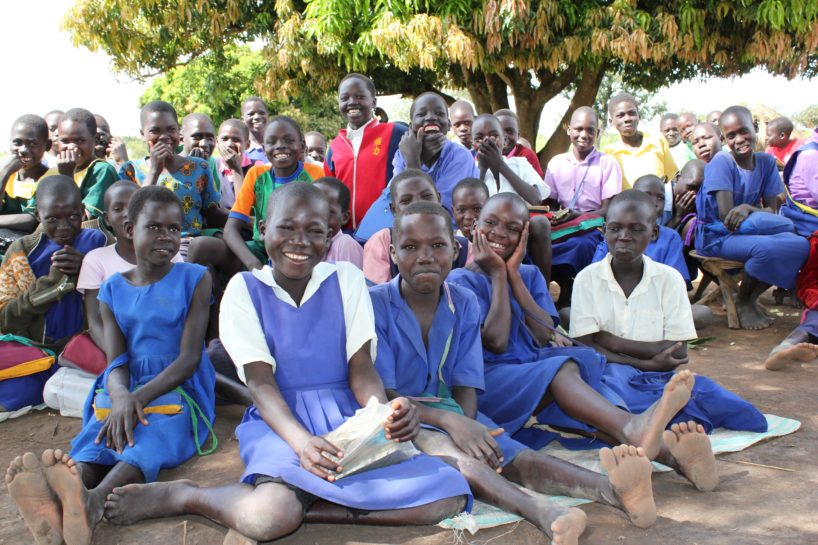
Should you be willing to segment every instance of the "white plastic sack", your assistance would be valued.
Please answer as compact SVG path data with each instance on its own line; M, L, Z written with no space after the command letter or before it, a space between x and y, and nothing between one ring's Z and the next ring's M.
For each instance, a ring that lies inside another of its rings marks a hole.
M84 404L97 378L95 375L74 368L60 367L56 373L46 382L43 393L44 401L50 408L58 410L62 416L82 418Z
M385 437L385 425L388 417L392 414L393 410L389 404L381 404L373 395L366 405L335 430L324 436L328 441L340 449L344 455L342 459L338 459L328 454L328 456L342 466L342 471L334 476L338 479L360 472L399 463L420 454L411 442L398 443Z

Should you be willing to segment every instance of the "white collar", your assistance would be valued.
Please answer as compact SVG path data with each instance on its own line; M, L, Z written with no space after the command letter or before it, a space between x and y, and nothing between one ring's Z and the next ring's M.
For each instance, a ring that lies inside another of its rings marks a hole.
M322 283L338 269L335 263L321 262L314 267L301 301L301 305L307 302L317 291ZM266 265L261 269L252 270L252 273L258 280L271 287L278 298L294 307L298 306L287 291L278 285L273 274L273 267Z
M651 278L658 273L658 268L653 260L648 256L643 254L643 272L642 277L629 296L624 298L627 300L639 295L643 292L647 291ZM616 279L612 270L611 263L613 257L610 253L606 256L605 263L606 265L603 270L604 277L607 281L610 290L620 294L624 297L624 292Z

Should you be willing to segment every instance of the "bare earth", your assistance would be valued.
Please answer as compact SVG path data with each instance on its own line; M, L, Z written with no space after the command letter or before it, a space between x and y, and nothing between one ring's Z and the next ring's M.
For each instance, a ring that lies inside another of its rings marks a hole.
M797 324L797 311L788 306L775 306L765 297L768 308L785 313L772 328L759 332L728 330L720 308L715 324L699 333L703 336L714 336L718 339L691 351L691 370L708 375L754 403L762 411L801 420L802 428L795 434L718 458L721 485L712 493L700 493L675 474L654 474L654 489L659 516L656 525L645 530L632 527L623 514L595 503L584 506L590 522L581 542L586 545L634 544L710 545L729 544L818 544L818 421L818 361L775 372L765 371L762 364L770 349ZM434 527L398 528L316 525L304 526L291 536L278 542L283 545L385 544L440 545L457 543L546 544L549 540L528 523L524 522L458 537L451 532ZM221 544L226 530L203 519L192 517L164 519L123 528L102 523L95 536L94 544L185 545ZM4 469L15 456L29 450L38 454L48 447L67 447L80 426L80 420L60 417L52 411L43 411L1 424L0 463ZM242 471L233 431L241 418L242 408L235 406L219 407L216 428L220 444L217 454L193 460L176 470L161 473L163 481L186 476L208 486L237 480ZM34 543L32 538L4 488L0 494L0 544ZM793 470L785 471L735 463L739 460Z

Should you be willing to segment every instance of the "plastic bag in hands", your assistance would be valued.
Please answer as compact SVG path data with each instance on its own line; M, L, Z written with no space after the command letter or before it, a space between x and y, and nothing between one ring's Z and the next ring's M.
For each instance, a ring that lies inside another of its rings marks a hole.
M390 404L381 404L373 395L366 405L340 426L323 437L340 449L344 455L341 460L325 452L328 457L342 466L342 472L335 474L336 480L360 472L396 464L420 454L411 441L399 443L386 438L384 427L388 417L394 412Z

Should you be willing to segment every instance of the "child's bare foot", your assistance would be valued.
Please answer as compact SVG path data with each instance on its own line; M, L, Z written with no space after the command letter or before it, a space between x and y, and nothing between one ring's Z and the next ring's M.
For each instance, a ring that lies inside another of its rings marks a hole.
M741 328L749 330L757 330L764 329L772 325L775 319L766 316L760 308L755 304L749 302L741 303L737 301L736 306L737 311Z
M656 521L656 508L652 491L652 466L641 447L637 447L626 445L620 445L612 449L606 448L601 449L599 455L601 463L607 472L609 481L614 493L622 508L635 526L642 528L650 527Z
M771 370L778 370L782 369L791 363L812 361L818 358L818 345L805 342L794 344L783 342L773 349L764 364L766 369Z
M130 484L120 487L114 488L107 498L104 506L106 519L112 523L120 525L129 525L148 518L160 518L182 514L183 510L181 499L182 491L198 486L194 481L186 480L178 480L167 482L157 482L146 484Z
M90 545L94 529L102 518L103 512L103 506L101 501L87 491L83 483L75 461L66 453L58 449L54 450L48 449L42 453L45 476L50 487L56 494L62 505L63 516L62 521L63 535L66 545Z
M663 439L670 453L677 462L679 472L694 484L699 491L709 491L715 489L719 480L715 459L709 439L705 433L703 426L693 421L685 423L673 424L670 430L666 430L663 435Z
M542 508L538 509L541 514L538 521L532 521L552 539L552 545L578 545L579 538L587 524L587 516L582 510L575 508L566 508L558 506L545 499L536 499L537 503L542 503Z
M222 545L258 545L258 541L251 539L232 529L230 529L226 535L223 541Z
M686 405L689 399L694 385L695 377L689 370L682 370L673 375L664 388L663 396L644 412L638 415L634 415L632 419L625 427L624 432L629 444L643 448L646 456L650 459L654 459L660 450L663 431L672 418Z
M62 533L62 520L61 508L55 495L49 487L44 475L42 466L39 459L30 451L21 456L16 457L11 463L7 471L5 479L9 490L9 494L17 507L34 537L37 545L59 545L63 542Z

